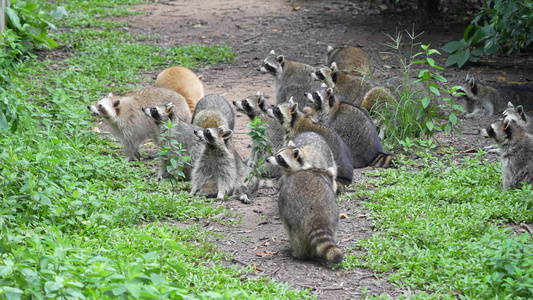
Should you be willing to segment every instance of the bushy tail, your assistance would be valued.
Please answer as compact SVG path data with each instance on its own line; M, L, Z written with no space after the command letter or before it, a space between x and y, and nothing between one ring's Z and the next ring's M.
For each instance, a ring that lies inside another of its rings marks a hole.
M320 229L316 229L312 231L310 238L310 244L316 251L317 256L324 258L329 262L337 264L342 262L343 258L343 254L339 247L335 243L332 232L330 230Z
M390 168L395 167L394 163L397 158L394 154L380 153L376 158L371 164L371 166L382 168Z

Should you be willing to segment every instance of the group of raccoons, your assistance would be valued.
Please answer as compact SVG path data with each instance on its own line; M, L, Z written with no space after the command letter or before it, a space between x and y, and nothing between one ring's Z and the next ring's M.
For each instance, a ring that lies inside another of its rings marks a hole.
M251 203L250 197L260 187L274 187L279 189L278 204L281 220L289 236L293 256L299 259L323 258L332 263L341 263L343 254L336 244L339 214L336 196L352 183L354 169L370 166L387 168L394 166L395 156L384 152L374 122L368 113L394 98L392 89L376 84L371 77L371 60L368 54L359 47L349 46L335 48L327 46L326 67L316 69L309 65L291 60L272 51L262 62L257 70L273 75L275 91L275 104L270 106L261 92L232 103L236 110L252 118L258 117L266 122L265 138L272 150L273 156L260 157L256 154L243 161L231 142L235 121L234 110L223 96L214 94L204 95L202 79L185 67L175 66L162 71L157 77L155 85L121 97L110 95L87 107L94 116L103 117L122 144L128 160L140 159L139 146L150 138L164 147L174 140L180 143L185 151L178 154L191 157L183 168L184 179L190 181L190 195L213 197L222 200L227 194L245 203ZM520 187L522 182L533 183L533 121L524 111L533 107L533 90L525 88L496 88L479 84L469 77L460 91L465 99L465 118L500 113L505 109L504 118L490 125L483 133L496 140L503 168L503 188ZM250 167L263 159L269 164L261 173L261 180L249 175ZM170 139L159 142L159 133L168 129L165 125L169 120L174 124L169 133ZM155 178L160 179L169 175L164 161Z

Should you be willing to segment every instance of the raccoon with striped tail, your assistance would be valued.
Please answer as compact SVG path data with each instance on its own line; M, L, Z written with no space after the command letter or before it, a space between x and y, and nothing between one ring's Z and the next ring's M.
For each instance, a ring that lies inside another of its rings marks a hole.
M271 156L266 159L267 163L278 167L283 171L283 175L279 180L276 187L280 187L288 176L298 171L310 169L330 169L333 177L332 187L337 192L337 186L336 182L337 174L337 167L333 153L327 143L322 136L314 132L307 131L299 134L284 147L279 150L275 155Z
M533 184L533 153L533 135L528 133L521 127L517 125L515 121L508 119L500 119L481 131L481 134L489 137L495 140L499 148L501 165L502 165L503 179L502 178L503 190L510 188L522 188L522 183Z
M321 83L314 80L308 75L313 72L314 72L315 68L309 65L291 60L287 59L282 55L277 55L273 49L268 56L263 60L261 66L257 69L264 73L268 73L272 75L274 79L275 93L276 97L275 106L286 102L291 98L300 105L301 109L307 105L304 95L305 91L320 89Z
M158 105L162 105L172 102L176 107L176 113L179 118L186 122L191 122L191 114L185 98L176 92L167 89L152 87L142 89L137 92L121 97L110 94L93 105L88 106L92 116L103 118L110 127L114 135L124 147L124 152L128 160L136 160L140 159L139 149L142 143L150 138L157 144L159 133L159 127L152 121L146 117L142 111L142 107Z
M338 230L339 212L335 191L333 187L334 177L333 172L329 169L309 169L296 172L288 177L281 187L278 198L278 206L282 224L288 234L292 251L292 256L301 260L308 260L318 256L325 259L330 263L340 264L343 259L343 253L336 244L336 235Z
M176 116L175 106L172 102L165 105L158 105L150 107L143 107L142 110L146 116L150 117L159 127L161 132L167 131L166 123L170 120L174 125L168 133L168 139L165 143L160 145L161 148L166 147L171 149L166 160L162 160L160 166L156 179L157 180L168 177L169 174L166 167L169 163L169 159L180 155L183 157L191 157L185 162L184 162L182 171L184 175L184 180L191 180L191 174L194 163L197 161L204 148L204 144L198 141L198 139L194 134L194 130L202 129L200 127L183 121ZM177 153L175 148L170 146L173 141L175 141L182 145L184 150Z
M247 115L250 119L250 121L257 117L266 122L264 126L266 127L265 132L265 137L266 141L270 146L272 153L276 153L283 145L283 137L284 131L280 124L275 120L266 115L265 111L267 108L266 100L260 91L241 100L233 101L233 104L238 112L241 112ZM279 168L270 165L265 167L263 172L259 173L262 177L277 178L281 176L281 172ZM255 156L249 158L245 161L246 165L250 167L262 158Z
M321 90L311 93L306 93L308 100L313 102L316 108L314 117L319 122L333 129L343 139L350 150L355 168L361 168L371 166L386 168L392 167L396 157L391 154L384 153L382 147L376 128L367 111L361 108L342 101L335 94L330 87L326 90Z
M189 194L191 196L201 193L204 186L215 185L217 190L216 197L217 200L223 200L226 194L239 199L242 202L247 204L251 203L248 194L249 187L244 183L249 171L231 142L232 130L224 125L219 127L214 127L194 130L194 134L205 143L204 149L200 156L194 165L191 177L191 190Z
M298 109L298 103L293 102L291 98L289 101L280 105L268 108L266 112L269 116L278 120L284 129L285 133L284 137L286 146L290 140L295 139L298 134L308 131L314 132L322 136L333 153L335 158L335 163L337 167L337 182L345 186L351 185L353 177L353 170L354 166L351 152L342 139L334 130L324 125L315 122L311 116L305 114Z

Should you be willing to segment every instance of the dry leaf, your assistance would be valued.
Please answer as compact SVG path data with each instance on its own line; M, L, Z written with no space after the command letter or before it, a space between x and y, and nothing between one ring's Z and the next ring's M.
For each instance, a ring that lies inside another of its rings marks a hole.
M462 151L459 153L476 153L480 152L476 149L470 149Z
M357 213L356 218L365 218L369 216L369 214L358 214Z
M268 257L273 256L278 254L280 252L263 251L265 252L259 253L255 253L256 256L263 257Z
M98 127L93 127L93 131L99 133L101 133Z
M498 76L497 79L502 81L506 81L506 77L502 76Z
M387 56L383 56L382 59L382 60L386 60L392 57L389 55L385 55Z
M293 7L292 10L295 11L299 11L301 8L301 6L297 6L299 7Z
M347 214L345 213L340 213L339 215L339 219L345 219L349 218Z
M278 30L277 29L273 29L272 32L278 32Z
M383 67L387 69L391 69L392 67L389 65L384 65Z

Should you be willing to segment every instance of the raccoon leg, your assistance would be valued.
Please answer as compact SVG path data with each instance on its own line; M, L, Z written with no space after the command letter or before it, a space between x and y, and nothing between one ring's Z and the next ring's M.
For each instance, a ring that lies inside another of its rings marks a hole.
M482 150L487 152L490 153L500 154L500 150L497 145L493 144L494 145L490 145L482 148Z
M163 179L164 178L168 178L169 174L165 166L161 165L157 174L155 178L158 181Z

